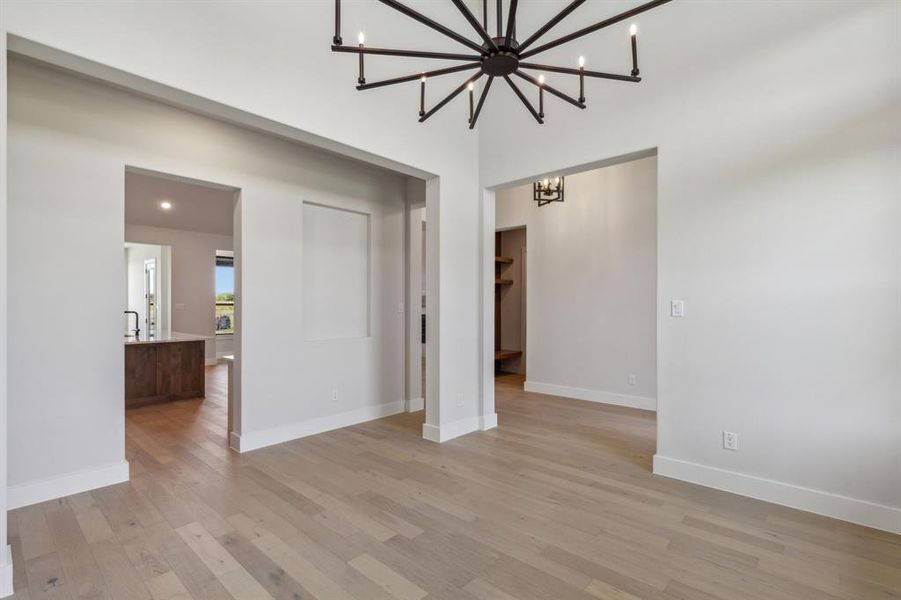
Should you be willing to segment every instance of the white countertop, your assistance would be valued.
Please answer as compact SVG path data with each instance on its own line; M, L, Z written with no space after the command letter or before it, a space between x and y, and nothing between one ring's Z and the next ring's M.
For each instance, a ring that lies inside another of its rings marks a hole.
M212 336L205 336L193 334L176 332L172 332L168 334L159 334L149 338L143 335L137 340L134 336L125 336L124 341L125 345L151 344L160 343L173 343L199 341L204 341L214 339Z

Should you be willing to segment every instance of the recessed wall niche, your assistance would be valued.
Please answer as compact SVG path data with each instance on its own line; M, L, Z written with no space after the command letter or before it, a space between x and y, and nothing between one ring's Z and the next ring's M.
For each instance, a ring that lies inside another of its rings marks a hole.
M370 331L370 214L307 202L303 203L303 308L305 340L324 340L369 337Z

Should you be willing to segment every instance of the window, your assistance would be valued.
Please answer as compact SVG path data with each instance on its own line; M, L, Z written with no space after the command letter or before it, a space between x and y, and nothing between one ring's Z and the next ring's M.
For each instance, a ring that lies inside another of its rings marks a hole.
M217 251L216 256L215 279L215 307L216 329L217 335L233 334L235 322L234 302L235 298L234 289L234 259L233 252L227 251Z

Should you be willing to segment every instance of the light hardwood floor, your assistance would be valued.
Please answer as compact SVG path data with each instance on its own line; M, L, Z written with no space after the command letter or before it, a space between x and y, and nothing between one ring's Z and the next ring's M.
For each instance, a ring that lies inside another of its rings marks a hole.
M208 370L207 399L132 410L127 415L127 454L132 470L131 482L13 511L9 520L18 599L225 599L416 600L723 599L881 599L901 597L901 537L651 475L650 465L655 443L654 414L522 392L518 377L500 377L497 389L499 430L470 435L438 446L420 439L422 413L399 415L237 456L225 445L225 371L218 367Z

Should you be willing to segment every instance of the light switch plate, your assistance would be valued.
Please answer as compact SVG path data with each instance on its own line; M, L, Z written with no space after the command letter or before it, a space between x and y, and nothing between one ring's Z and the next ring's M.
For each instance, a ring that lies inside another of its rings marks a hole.
M685 313L684 310L684 301L680 300L671 300L671 317L683 317Z

